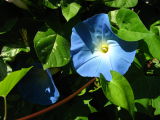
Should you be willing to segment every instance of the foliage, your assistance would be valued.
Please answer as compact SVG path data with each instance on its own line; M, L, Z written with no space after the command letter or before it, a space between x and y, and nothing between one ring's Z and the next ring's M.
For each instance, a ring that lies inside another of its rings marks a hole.
M0 82L0 87L1 91L0 92L0 96L5 97L6 97L13 88L19 81L19 80L23 78L24 76L31 68L27 68L17 71L15 71L11 73L10 73L4 78L5 79Z
M31 68L34 63L41 63L44 70L50 70L54 81L56 86L60 93L59 101L70 95L91 79L91 78L79 76L76 71L73 64L73 57L70 53L72 29L76 25L83 21L88 19L97 14L102 13L108 14L111 28L115 35L126 42L134 42L138 43L136 54L133 62L125 75L122 75L115 71L111 71L111 81L107 81L102 75L92 84L84 90L72 100L50 112L46 113L34 119L60 120L102 120L106 119L113 120L129 120L136 119L134 120L160 119L160 86L160 52L160 1L158 0L0 0L0 84L0 96L6 98L7 95L8 114L7 119L16 119L40 110L48 106L45 106L29 103L22 98L18 91L17 85L21 79L25 81L24 77ZM92 74L89 70L95 71L94 63L91 67L86 69L86 71ZM0 120L4 115L3 107L0 107ZM80 55L78 60L86 59L81 55ZM124 58L120 58L126 61L131 58L126 57ZM0 105L3 106L3 100L0 98ZM87 32L82 34L86 37ZM119 64L126 65L120 61ZM77 46L82 44L77 42ZM105 65L101 67L105 70ZM75 55L78 51L74 51ZM118 57L118 52L115 58ZM87 63L79 65L82 66Z
M63 66L67 64L70 58L69 49L69 44L67 40L65 38L60 35L55 33L52 29L48 28L46 28L41 31L38 31L34 39L34 46L37 54L40 60L43 64L44 69L54 67L59 67Z
M121 75L117 72L113 71L111 71L112 77L113 75L112 81L107 83L107 82L103 76L104 75L101 75L100 80L102 87L104 93L109 100L116 105L126 109L129 111L132 116L134 116L134 95L131 87L126 79Z

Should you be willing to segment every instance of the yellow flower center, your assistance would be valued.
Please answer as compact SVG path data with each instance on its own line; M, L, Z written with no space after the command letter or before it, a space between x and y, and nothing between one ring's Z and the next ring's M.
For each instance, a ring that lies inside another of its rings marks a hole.
M106 45L102 45L101 48L101 52L106 53L108 52L108 46Z

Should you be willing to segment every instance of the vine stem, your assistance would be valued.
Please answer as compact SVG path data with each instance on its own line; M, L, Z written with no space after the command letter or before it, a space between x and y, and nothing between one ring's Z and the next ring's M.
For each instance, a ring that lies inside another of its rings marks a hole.
M21 118L15 119L18 120L28 120L32 118L36 117L45 113L58 107L63 104L67 102L73 98L78 94L84 89L94 82L96 79L97 78L94 78L89 81L84 85L72 94L60 101L46 108L34 113Z
M7 118L7 103L6 96L3 96L4 102L4 115L3 120L6 120Z

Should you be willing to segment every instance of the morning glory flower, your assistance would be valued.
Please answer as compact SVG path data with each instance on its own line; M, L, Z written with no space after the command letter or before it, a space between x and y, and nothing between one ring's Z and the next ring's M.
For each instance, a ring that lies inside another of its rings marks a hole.
M137 42L130 42L124 41L119 38L112 32L108 16L109 15L101 13L103 14L98 14L78 24L74 27L73 26L71 37L71 54L75 70L82 76L89 77L99 77L101 72L103 74L106 79L106 80L110 81L112 78L111 73L110 75L110 70L113 70L118 72L122 74L122 75L126 73L129 68L129 67L133 61L136 51L137 46Z
M35 104L47 105L55 103L58 99L60 95L59 96L59 92L55 85L51 74L49 70L50 69L45 70L44 71L41 65L42 64L35 64L34 66L27 74L19 83L17 87L18 91L23 98L28 101Z

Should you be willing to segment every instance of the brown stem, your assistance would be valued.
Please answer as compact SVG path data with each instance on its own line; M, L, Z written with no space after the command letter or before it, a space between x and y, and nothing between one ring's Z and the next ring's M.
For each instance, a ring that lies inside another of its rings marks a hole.
M78 94L84 89L94 82L96 79L97 78L94 78L92 79L83 86L76 91L72 94L64 99L58 102L57 103L50 106L46 108L34 113L24 117L16 119L19 120L28 120L32 118L36 117L45 113L49 111L54 109L54 108L58 107L63 104L67 102L73 98Z
M7 96L3 97L4 101L4 116L3 120L6 120L7 118L7 102L6 97Z

